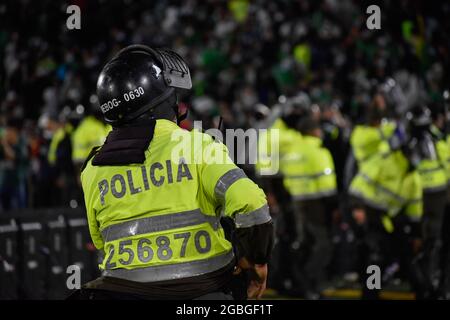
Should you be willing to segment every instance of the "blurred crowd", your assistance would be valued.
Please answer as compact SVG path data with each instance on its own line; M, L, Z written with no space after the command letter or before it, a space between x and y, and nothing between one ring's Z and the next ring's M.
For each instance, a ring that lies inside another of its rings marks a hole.
M288 134L316 137L328 152L336 181L336 191L324 207L319 208L317 202L294 201L292 195L297 180L289 182L261 178L250 166L244 169L266 190L273 214L290 211L326 212L332 226L330 234L322 235L325 229L315 228L325 222L311 221L311 239L329 238L334 248L327 261L318 260L304 267L318 273L313 284L288 270L273 273L277 289L313 298L326 277L318 274L327 266L326 275L343 275L357 268L357 247L345 244L358 237L358 229L350 223L358 220L360 210L368 209L351 201L348 191L361 162L351 138L357 125L378 128L387 120L394 124L389 136L400 136L406 115L426 105L431 125L445 134L445 111L450 79L450 3L425 1L374 1L381 7L381 30L368 30L366 9L373 1L330 0L312 1L185 0L181 1L75 0L69 3L56 1L5 0L0 3L0 200L1 210L64 206L78 207L83 200L79 190L78 170L92 147L100 144L110 129L102 123L95 92L97 77L104 63L122 48L131 43L140 43L156 47L170 47L186 59L193 75L193 90L181 103L191 112L182 125L189 130L194 120L203 120L203 128L216 127L221 116L224 128L246 128L273 125L279 109L280 128L294 130ZM301 240L288 228L297 225L284 219L279 238L290 250L276 250L277 259L302 246ZM81 30L68 30L66 7L74 3L81 8ZM396 261L390 260L391 273L395 273ZM300 293L292 289L303 287Z

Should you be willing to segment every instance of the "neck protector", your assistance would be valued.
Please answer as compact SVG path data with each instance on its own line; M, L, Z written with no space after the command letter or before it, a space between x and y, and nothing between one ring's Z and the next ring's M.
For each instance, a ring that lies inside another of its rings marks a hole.
M115 128L108 135L104 144L92 160L92 164L95 166L114 165L142 164L145 160L145 152L148 148L153 137L156 123L156 121L150 121L149 125L136 127L125 127Z

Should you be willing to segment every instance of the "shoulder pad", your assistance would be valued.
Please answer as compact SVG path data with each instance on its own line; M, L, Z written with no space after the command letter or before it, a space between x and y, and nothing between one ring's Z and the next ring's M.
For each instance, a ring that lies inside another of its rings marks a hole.
M97 146L93 147L83 164L81 168L80 172L84 172L83 171L86 167L88 163L94 156L100 148L100 146Z

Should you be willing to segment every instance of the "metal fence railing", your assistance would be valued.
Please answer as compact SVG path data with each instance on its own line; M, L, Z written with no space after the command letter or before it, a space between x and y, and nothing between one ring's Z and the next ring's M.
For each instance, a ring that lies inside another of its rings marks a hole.
M66 272L70 265L77 265L80 269L81 283L84 283L96 277L98 273L97 262L97 253L91 242L84 210L80 209L61 208L59 209L34 210L0 213L0 299L63 299L69 295L70 291L67 286L67 280L70 275Z

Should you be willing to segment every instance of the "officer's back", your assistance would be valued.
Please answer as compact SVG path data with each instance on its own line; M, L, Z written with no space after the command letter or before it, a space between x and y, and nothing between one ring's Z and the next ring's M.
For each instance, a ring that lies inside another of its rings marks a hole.
M178 89L189 89L191 85L189 71L182 58L171 52L151 49L147 47L132 46L119 53L102 71L97 86L98 95L105 118L113 127L103 146L92 151L86 162L81 175L91 236L96 247L105 254L101 265L102 277L87 284L82 291L95 298L182 298L211 297L216 299L231 298L232 274L235 268L246 270L254 276L248 288L250 296L260 296L264 290L267 264L272 245L272 225L264 193L229 159L226 147L205 134L196 131L188 132L180 129L173 120L180 120L177 108ZM220 217L231 217L235 223L235 246L226 239L220 224Z

